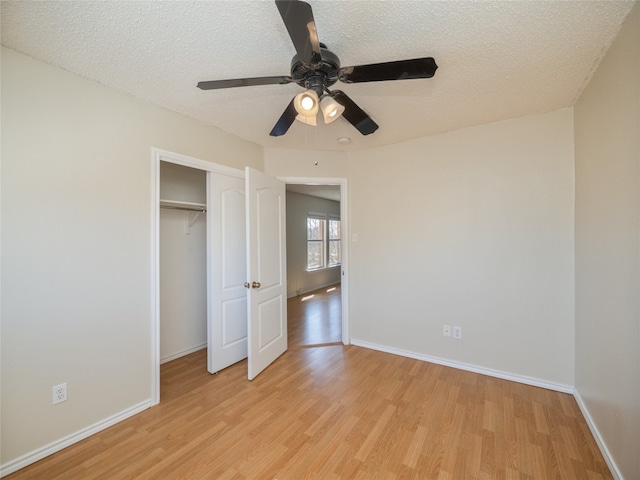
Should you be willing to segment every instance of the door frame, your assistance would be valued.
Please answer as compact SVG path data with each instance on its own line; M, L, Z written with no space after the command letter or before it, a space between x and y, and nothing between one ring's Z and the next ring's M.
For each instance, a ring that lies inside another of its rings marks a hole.
M151 252L150 262L151 266L150 314L150 325L151 405L157 405L160 401L160 263L159 232L160 222L160 161L171 163L206 171L207 193L210 189L211 173L216 173L244 178L244 171L239 169L224 166L196 158L152 147L151 152L151 200L150 204L151 220L150 224ZM207 240L207 319L210 315L210 292L212 265L211 245ZM209 195L207 194L207 211L210 207L209 202ZM209 226L207 226L207 239L209 239Z
M278 176L277 178L287 184L318 185L340 185L340 190L341 250L342 259L341 268L341 293L342 327L342 342L345 346L350 344L349 294L348 269L349 247L348 194L348 183L346 178L341 177L337 178L325 177L290 177Z

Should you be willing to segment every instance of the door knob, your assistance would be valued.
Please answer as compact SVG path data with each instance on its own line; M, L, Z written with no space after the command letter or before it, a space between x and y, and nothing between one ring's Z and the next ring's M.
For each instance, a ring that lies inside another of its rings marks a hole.
M245 288L249 289L251 286L248 282L245 282L244 285Z
M260 282L254 282L256 281L252 282L251 287L255 289L256 288L260 288L261 284Z

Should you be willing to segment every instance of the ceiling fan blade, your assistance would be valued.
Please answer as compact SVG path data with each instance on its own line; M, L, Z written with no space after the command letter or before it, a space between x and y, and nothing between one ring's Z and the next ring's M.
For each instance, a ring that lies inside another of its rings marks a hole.
M345 107L345 111L341 115L350 123L363 135L368 135L374 132L380 127L373 121L369 115L365 112L343 92L339 90L334 90L332 93L332 97L339 103Z
M293 81L291 77L287 76L270 76L268 77L262 77L248 78L223 80L203 81L198 83L197 87L203 90L219 89L237 87L277 84L285 84L290 83Z
M307 3L303 1L293 0L274 0L298 55L302 61L309 65L318 64L321 60L321 56L320 45L311 6Z
M430 78L433 77L438 67L432 57L395 61L364 65L345 67L341 68L338 72L338 77L340 81L347 83L352 83L410 79Z
M292 99L290 103L285 110L275 125L270 133L271 136L280 136L285 134L293 123L297 115L297 112L294 105L294 100Z

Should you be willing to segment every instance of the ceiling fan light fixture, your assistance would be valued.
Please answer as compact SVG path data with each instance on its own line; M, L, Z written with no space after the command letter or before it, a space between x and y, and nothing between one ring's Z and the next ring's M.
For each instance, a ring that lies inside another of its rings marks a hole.
M341 116L345 109L345 107L339 103L332 97L329 95L324 95L320 101L320 108L322 112L325 124L328 124L334 121Z
M297 95L294 99L294 105L295 109L299 116L307 117L314 117L317 115L319 108L319 101L318 96L315 91L311 90L307 90Z

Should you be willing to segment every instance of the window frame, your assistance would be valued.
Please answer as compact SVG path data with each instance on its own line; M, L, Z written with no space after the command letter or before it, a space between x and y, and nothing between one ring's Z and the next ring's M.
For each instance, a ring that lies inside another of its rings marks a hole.
M342 255L341 232L342 228L341 223L340 216L330 215L327 221L327 257L326 268L331 268L340 266L342 262ZM332 242L337 242L338 246L338 262L334 263L330 263L331 261L331 246ZM331 238L331 222L338 222L338 234L337 238Z
M326 237L327 219L326 214L308 213L306 219L306 259L307 271L314 271L326 268L327 258L326 260L327 241ZM321 243L320 253L321 251L320 266L310 266L309 247L311 243L316 244ZM309 239L309 220L317 220L321 221L321 239Z
M342 229L340 216L315 213L309 212L306 217L306 271L311 272L331 268L339 267L342 263L341 229ZM310 245L321 243L321 257L319 266L310 266ZM309 239L309 220L321 220L321 239ZM330 264L330 252L331 242L338 242L339 262ZM330 238L330 221L338 221L338 238Z

